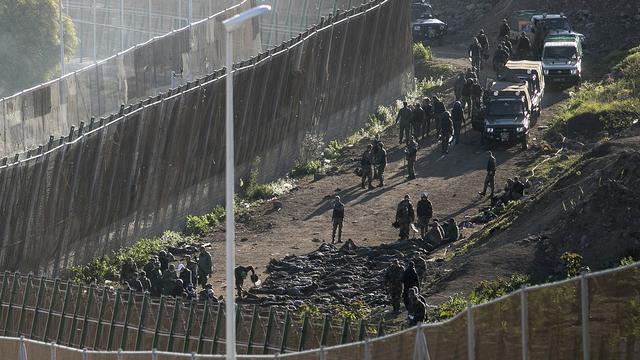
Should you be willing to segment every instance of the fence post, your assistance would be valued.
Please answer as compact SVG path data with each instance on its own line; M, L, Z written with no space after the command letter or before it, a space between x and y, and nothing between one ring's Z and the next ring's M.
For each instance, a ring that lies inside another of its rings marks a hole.
M144 329L148 307L149 300L148 297L149 292L145 292L143 296L142 303L142 307L140 313L139 321L138 326L136 337L135 350L139 352L142 342L142 336ZM162 314L158 314L159 316Z
M124 31L125 33L124 16L124 0L120 0L120 43L121 51L125 51Z
M133 299L133 291L129 289L127 302L127 308L125 313L125 317L123 327L120 349L126 350L127 339L128 333L128 327L134 300Z
M20 336L22 335L21 330L23 325L24 313L26 310L26 306L29 294L31 288L32 276L33 275L29 274L26 281L23 296L23 302L21 308L18 322L18 326L16 330L16 334Z
M321 346L325 346L327 341L329 330L330 332L330 325L331 320L329 315L325 315L323 325L320 343Z
M320 354L319 353L320 357L319 355L320 360L325 360L325 354L324 345L321 345L319 350Z
M115 333L115 324L117 319L117 315L119 311L120 301L121 303L120 287L116 290L113 311L109 331L108 337L107 348L106 346L107 351L111 351L114 337Z
M268 348L271 335L273 326L274 318L274 308L270 306L270 310L268 320L266 333L263 348L263 353L264 355L268 354Z
M302 29L306 29L308 26L308 18L307 14L308 8L308 0L304 0L303 9L300 25L301 30Z
M590 347L589 324L589 309L588 286L588 280L584 273L582 273L580 278L581 290L581 308L582 330L582 342L583 360L590 360Z
M107 296L107 289L106 285L103 289L102 298L101 296L101 301L96 329L96 333L93 347L94 349L98 349L99 345L99 343L102 331L102 324L105 306L106 306Z
M348 337L350 325L350 319L345 317L344 319L343 317L342 329L341 340L341 344L346 344L348 340Z
M64 329L65 321L66 310L67 308L72 286L70 282L68 280L66 283L65 294L65 296L63 301L63 305L61 313L60 320L57 333L56 336L56 342L59 343L62 337Z
M366 320L362 319L361 319L360 323L359 336L359 341L362 341L368 338L367 333L367 324Z
M93 0L92 3L93 28L93 61L97 63L97 31L97 23L96 25L97 20L96 7L96 0Z
M305 312L303 316L303 320L301 333L298 351L303 351L304 349L304 345L306 340L308 324L309 321L307 312Z
M172 352L173 348L175 329L180 307L181 302L176 298L174 308L170 330L170 332L168 341L167 350L168 352Z
M89 290L87 302L85 308L85 312L84 316L80 342L79 347L84 348L88 324L88 319L91 312L92 307L93 303L93 299L95 288L93 284L91 284Z
M364 360L371 360L370 349L369 337L366 337L364 340Z
M191 328L192 330L194 311L197 305L197 302L192 301L190 304L190 309L189 314L186 331L185 332L184 340L183 353L187 353L189 349L190 342Z
M160 314L163 314L164 304L164 299L165 299L164 295L161 295L156 319L156 325L154 333L154 335L152 343L152 349L157 349L158 345L159 335L162 317Z
M474 326L473 309L473 305L469 302L467 309L467 326L468 348L468 360L475 360L475 335Z
M54 342L53 341L50 345L50 360L56 360L57 356L56 343Z
M33 320L31 326L31 328L29 337L32 338L35 331L35 328L37 323L38 315L40 308L44 291L44 279L43 275L40 279L38 291L37 295L36 304L34 310Z
M221 330L222 312L223 310L222 303L219 302L218 305L216 318L216 322L214 332L213 342L211 352L211 354L215 354L217 350L217 344L219 337L219 335Z
M79 284L76 300L74 307L74 311L73 313L71 326L68 340L68 344L71 348L72 347L75 336L77 321L77 317L81 303L81 301L83 290L83 286Z
M247 355L251 355L253 350L253 342L257 325L258 320L259 321L257 305L254 305L253 310L253 312L251 324L248 341Z
M377 337L383 336L385 334L384 329L384 319L381 315L378 325L377 332Z
M19 350L18 352L19 360L27 360L27 358L25 342L24 336L20 336L19 341Z
M207 327L209 312L209 301L206 301L205 303L201 325L199 338L198 342L197 353L202 355L204 344L205 331ZM251 346L249 342L249 347Z
M522 360L529 360L529 343L528 320L528 309L527 288L523 285L521 292L521 324L522 346Z
M10 275L8 271L5 271L3 274L2 286L0 289L0 319L2 314L2 309L3 309L1 305L2 305L5 291L9 280L8 280Z
M54 306L56 302L58 291L57 292L59 281L61 281L57 278L56 278L53 285L52 289L51 298L49 309L45 326L43 338L43 341L46 342L48 341L48 333L49 331L52 318L52 311Z
M280 353L284 353L287 343L289 331L290 323L290 319L289 310L285 310L285 317L284 324L282 341L281 342Z
M17 285L19 282L19 274L17 271L14 275L8 304L6 317L5 321L3 334L6 336L8 327L11 322L11 317L13 306L14 297L17 291Z

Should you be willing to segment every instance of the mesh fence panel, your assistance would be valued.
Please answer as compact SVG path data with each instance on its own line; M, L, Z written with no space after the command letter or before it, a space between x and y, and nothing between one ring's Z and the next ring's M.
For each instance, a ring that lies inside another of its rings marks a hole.
M580 309L580 282L576 279L551 287L536 288L527 291L528 302L529 340L530 358L556 358L561 359L577 357L577 354L581 354Z
M515 359L521 357L521 300L519 294L514 294L501 301L485 304L473 309L474 322L474 327L476 342L476 357L483 359Z
M589 326L591 359L635 359L640 357L640 297L640 288L638 284L640 280L640 269L636 267L613 273L598 275L588 278L589 312Z
M435 325L430 325L424 328L427 345L431 359L453 359L464 359L468 358L467 318L467 313L464 313L446 322Z

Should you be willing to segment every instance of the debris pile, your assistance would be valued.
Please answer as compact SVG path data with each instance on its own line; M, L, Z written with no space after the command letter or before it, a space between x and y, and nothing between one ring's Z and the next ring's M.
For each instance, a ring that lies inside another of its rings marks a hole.
M425 260L428 253L422 240L411 239L373 247L359 247L350 239L340 248L324 242L315 252L300 256L288 256L281 260L272 259L267 268L268 276L260 288L250 289L251 296L243 301L258 303L264 306L276 305L298 307L304 303L310 303L323 310L331 310L337 303L347 306L356 299L361 299L371 308L387 304L387 296L383 281L384 273L395 258L405 265L420 255ZM432 262L426 273L430 273L431 267L439 266Z

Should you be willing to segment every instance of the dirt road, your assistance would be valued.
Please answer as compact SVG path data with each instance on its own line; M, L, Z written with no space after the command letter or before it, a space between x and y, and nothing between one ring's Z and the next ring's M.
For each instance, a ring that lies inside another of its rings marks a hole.
M399 233L390 225L394 221L396 205L408 193L415 203L422 192L428 192L434 207L434 217L441 219L455 218L458 222L466 216L474 216L489 201L476 193L481 190L485 175L487 156L480 143L480 135L467 127L463 132L462 142L454 147L447 156L442 154L432 138L420 144L416 169L417 179L407 182L403 158L403 146L399 146L397 129L388 132L381 140L386 144L389 162L386 172L387 181L384 187L369 191L360 188L360 180L352 172L355 162L346 165L346 170L338 175L325 177L317 181L307 179L300 182L297 189L281 198L282 209L278 211L273 209L273 204L266 204L258 208L250 220L237 224L237 264L255 266L263 278L266 266L272 258L281 258L291 254L303 254L314 250L324 241L331 241L331 214L333 197L338 194L345 204L346 212L343 239L351 239L358 245L373 245L396 241ZM531 151L521 151L519 145L509 148L499 148L494 151L498 165L495 187L501 187L509 176L526 175L526 171L536 159ZM222 294L224 279L224 231L220 229L208 235L207 241L212 241L215 268L214 285L218 294ZM434 49L438 59L460 66L465 66L469 62L463 57L464 51L457 49ZM564 94L548 94L543 114L537 125L545 122L550 115L549 108L562 99ZM343 158L359 158L366 144L361 143L347 151Z

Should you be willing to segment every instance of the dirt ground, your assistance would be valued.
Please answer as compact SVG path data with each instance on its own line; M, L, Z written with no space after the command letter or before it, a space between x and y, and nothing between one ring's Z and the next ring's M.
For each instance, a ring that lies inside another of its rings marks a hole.
M238 265L253 265L264 279L266 266L272 258L279 259L291 254L301 255L316 250L322 242L331 242L331 214L333 197L338 194L345 204L346 211L343 240L351 239L358 245L369 246L398 240L398 232L390 225L394 221L396 205L408 193L415 203L422 192L427 191L434 206L434 217L441 219L455 218L459 222L467 216L474 216L489 201L476 193L482 189L487 159L486 151L481 147L479 134L468 127L463 130L462 142L452 149L448 155L443 156L433 137L420 144L416 169L417 179L407 182L403 159L403 146L398 146L398 129L394 128L382 137L388 152L388 162L385 186L371 191L360 188L360 181L352 171L366 143L362 142L353 148L347 149L341 159L346 162L343 173L314 181L310 178L300 181L296 189L280 198L281 210L275 210L273 203L267 203L257 208L250 218L237 224L236 261ZM525 175L536 158L534 151L521 151L519 145L508 148L498 148L493 151L498 163L496 187L501 187L509 176ZM224 230L220 228L209 234L205 240L211 242L215 268L213 282L217 294L224 294ZM437 59L465 68L469 62L464 57L464 52L454 48L437 48L434 53ZM565 93L547 93L543 113L535 126L543 125L550 117L556 104L565 97ZM473 289L478 281L492 275L490 271L473 279L462 287L454 286L455 290ZM504 261L489 255L476 260L491 269L494 263ZM430 294L430 302L435 303L451 292L446 290L442 295L437 293ZM535 141L538 131L534 129L531 139ZM462 234L468 236L470 229L465 229Z

